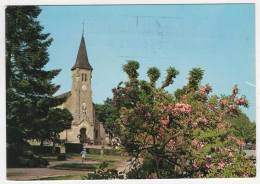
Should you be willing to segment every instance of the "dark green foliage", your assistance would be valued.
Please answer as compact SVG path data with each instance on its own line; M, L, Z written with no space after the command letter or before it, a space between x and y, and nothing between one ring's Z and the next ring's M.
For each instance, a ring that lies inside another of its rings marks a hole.
M103 125L107 133L109 133L110 136L112 136L113 128L114 130L113 124L117 118L118 118L119 114L118 110L114 107L112 103L112 99L108 98L104 101L104 104L95 104L95 114L98 121L103 123Z
M51 146L46 146L34 145L30 145L30 148L29 148L33 153L41 155L52 154L53 154L53 147ZM60 147L55 147L55 154L59 154L60 152Z
M11 145L25 144L26 141L30 139L44 140L48 139L53 141L57 139L58 133L69 127L72 117L70 113L65 109L54 109L64 102L66 98L57 98L53 96L59 88L59 86L52 83L52 79L57 76L60 70L45 70L44 68L49 60L48 48L52 42L52 38L47 34L43 33L43 28L37 19L41 11L40 7L34 6L8 6L6 9L6 69L7 73L6 78L6 93L7 101L6 106L7 112L6 116L7 120L7 142Z
M204 73L204 71L200 68L193 68L189 73L188 82L188 86L187 86L189 90L194 90L194 91L198 89L201 79L202 80Z
M245 140L245 142L250 143L248 142L255 143L256 141L256 124L250 121L246 114L245 114L241 112L238 116L230 120L231 123L234 130L233 131L234 135L241 138Z
M83 145L79 143L66 143L65 145L65 149L66 153L80 153L82 151L83 147Z
M151 67L147 72L147 74L150 80L151 85L154 86L156 82L159 78L160 77L160 73L159 69L155 67Z
M177 89L174 93L176 99L179 100L181 96L188 93L197 91L199 88L200 83L203 78L204 72L205 71L200 68L193 68L189 73L188 80L188 84L184 86L180 89Z
M9 145L7 148L7 166L8 168L13 167L45 167L49 164L48 161L35 154L33 154L35 153L29 150L31 150L29 145L19 144L21 145L16 145L12 144L14 145Z
M126 72L128 76L131 80L133 80L137 78L139 74L138 75L137 69L139 69L139 63L137 61L129 60L127 64L123 65L123 69L125 73Z
M167 74L166 78L161 87L162 89L172 84L173 84L173 79L177 77L176 76L179 74L179 70L178 72L174 67L169 67L167 70Z

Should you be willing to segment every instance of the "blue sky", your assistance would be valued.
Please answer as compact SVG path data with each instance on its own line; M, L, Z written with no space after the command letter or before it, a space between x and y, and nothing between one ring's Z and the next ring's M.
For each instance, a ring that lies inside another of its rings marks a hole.
M55 83L61 85L58 94L71 90L71 68L75 61L82 32L82 21L86 22L84 32L90 64L94 67L92 81L93 99L94 103L101 103L108 97L112 96L111 89L121 81L126 80L126 76L122 70L122 66L128 60L136 60L140 62L140 78L147 79L146 72L149 67L156 66L161 70L161 81L165 76L165 71L169 66L173 66L180 71L173 86L167 88L168 91L172 92L186 84L188 72L194 67L200 67L206 71L202 84L210 83L215 94L230 94L233 85L238 84L241 94L246 95L251 106L244 110L251 120L255 120L255 80L255 8L253 4L213 4L211 5L139 5L97 6L41 6L42 12L38 19L44 27L44 32L50 33L54 40L49 49L50 61L47 65L46 69L62 69L61 73L54 79Z

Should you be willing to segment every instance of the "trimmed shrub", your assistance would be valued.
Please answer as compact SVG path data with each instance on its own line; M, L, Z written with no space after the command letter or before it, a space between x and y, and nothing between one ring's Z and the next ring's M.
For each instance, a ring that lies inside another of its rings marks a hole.
M39 154L51 154L52 152L53 147L51 146L45 146L35 145L31 145L30 148L34 153ZM59 147L55 147L55 154L59 154L60 153L60 149Z
M79 143L66 143L65 145L65 149L66 153L80 153L82 151L83 147L83 145Z

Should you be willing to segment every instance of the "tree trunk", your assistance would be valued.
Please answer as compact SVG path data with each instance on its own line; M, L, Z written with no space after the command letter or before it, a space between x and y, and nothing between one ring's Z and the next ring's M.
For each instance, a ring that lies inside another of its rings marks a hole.
M44 140L42 139L40 140L40 144L41 150L43 148L43 144Z
M52 153L55 154L55 147L56 143L54 138L52 142L53 142L52 151Z

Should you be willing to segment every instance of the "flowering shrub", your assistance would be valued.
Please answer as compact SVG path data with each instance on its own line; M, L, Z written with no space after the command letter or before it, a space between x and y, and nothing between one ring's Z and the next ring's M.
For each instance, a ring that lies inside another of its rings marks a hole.
M255 165L249 160L245 159L240 149L244 142L239 138L232 134L232 127L229 120L240 114L240 106L247 107L248 103L244 96L238 97L238 87L234 86L231 95L219 97L215 95L209 96L212 89L209 85L201 86L200 82L203 77L203 70L196 68L189 73L188 84L181 89L176 90L175 95L168 93L165 88L173 83L179 72L175 68L171 67L167 70L167 75L161 86L157 86L156 82L160 76L159 70L154 67L148 71L149 81L138 80L138 71L139 65L136 61L131 61L123 67L129 77L129 81L121 82L117 87L113 89L113 106L118 110L119 114L118 118L114 121L114 135L119 137L123 147L133 159L130 171L126 174L128 178L169 178L192 177L250 177L255 176Z

